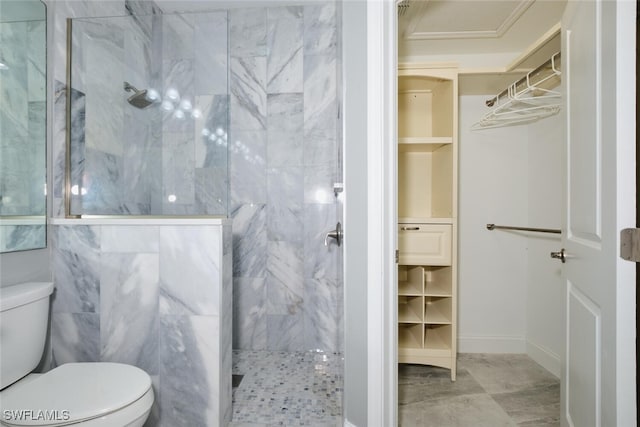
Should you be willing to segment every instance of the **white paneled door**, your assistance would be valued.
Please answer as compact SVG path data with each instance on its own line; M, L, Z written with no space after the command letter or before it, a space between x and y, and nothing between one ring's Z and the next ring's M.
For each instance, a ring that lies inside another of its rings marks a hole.
M635 266L619 259L619 231L627 226L632 227L635 219L635 121L635 1L586 0L569 2L563 18L563 76L566 100L566 190L562 244L566 253L566 262L563 267L566 289L566 347L562 377L562 426L635 426Z

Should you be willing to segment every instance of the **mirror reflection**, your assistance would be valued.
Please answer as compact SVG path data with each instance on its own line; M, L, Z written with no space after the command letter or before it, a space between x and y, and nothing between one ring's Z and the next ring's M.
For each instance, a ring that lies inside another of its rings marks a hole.
M0 252L9 252L42 248L46 246L46 34L46 7L40 0L0 0Z

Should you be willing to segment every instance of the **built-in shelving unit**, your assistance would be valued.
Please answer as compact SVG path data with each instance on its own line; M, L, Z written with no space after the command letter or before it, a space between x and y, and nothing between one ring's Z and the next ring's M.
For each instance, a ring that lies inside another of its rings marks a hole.
M399 260L398 283L398 354L400 363L414 363L434 365L451 369L451 379L455 380L456 364L457 254L457 70L453 68L418 67L414 66L400 66L398 73L398 238Z

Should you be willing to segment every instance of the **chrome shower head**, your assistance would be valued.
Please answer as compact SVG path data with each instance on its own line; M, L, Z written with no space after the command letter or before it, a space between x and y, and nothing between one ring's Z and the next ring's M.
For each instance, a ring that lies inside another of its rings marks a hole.
M124 84L124 90L128 92L133 92L135 93L126 100L133 106L140 109L144 109L148 107L155 102L147 97L147 89L139 90L129 83L125 81Z

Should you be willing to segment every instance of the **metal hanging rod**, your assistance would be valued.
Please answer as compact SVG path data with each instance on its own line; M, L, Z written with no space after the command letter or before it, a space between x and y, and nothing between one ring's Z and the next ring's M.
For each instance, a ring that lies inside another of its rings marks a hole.
M504 226L492 224L487 224L486 227L489 230L501 229L510 230L522 231L539 232L544 233L561 234L561 230L559 229L538 228L522 227L508 226Z
M530 86L531 78L543 72L550 72L550 75L559 74L559 70L558 66L560 61L560 53L556 53L551 58L505 89L497 95L492 98L485 101L486 107L493 107L500 99L500 98L508 95L510 91L517 91L518 88L523 85Z

